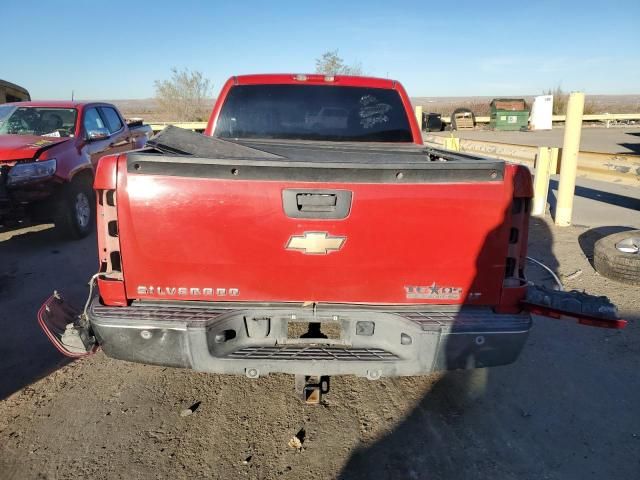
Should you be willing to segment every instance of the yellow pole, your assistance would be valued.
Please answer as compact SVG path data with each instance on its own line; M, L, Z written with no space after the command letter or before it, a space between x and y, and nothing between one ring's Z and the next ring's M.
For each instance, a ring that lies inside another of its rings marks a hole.
M551 147L553 148L550 148L550 156L551 154L550 161L550 166L549 171L550 175L554 175L558 173L558 166L559 148L555 147Z
M445 138L444 144L444 148L448 150L455 151L460 151L460 139L456 137L455 138L451 132L451 136L447 138Z
M544 217L545 213L548 193L551 159L550 148L544 147L539 147L536 160L534 184L534 195L531 216Z
M555 214L555 224L558 226L570 226L571 222L574 196L578 157L580 142L584 101L585 97L583 92L571 92L567 107L560 176L557 202Z
M416 106L415 109L415 114L418 125L420 129L420 131L422 131L423 125L423 107L421 106Z

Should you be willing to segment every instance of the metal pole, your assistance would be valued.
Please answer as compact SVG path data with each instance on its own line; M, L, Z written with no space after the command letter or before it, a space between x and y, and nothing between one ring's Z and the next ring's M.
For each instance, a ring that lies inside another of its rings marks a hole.
M423 125L423 107L421 106L416 106L415 109L415 114L416 118L420 131L422 131Z
M531 216L544 217L545 214L548 192L551 160L550 149L546 147L539 147L536 160L534 184L534 195Z
M561 165L557 204L555 214L555 224L558 226L570 226L571 224L578 156L580 143L582 120L585 96L583 92L571 92L567 107Z

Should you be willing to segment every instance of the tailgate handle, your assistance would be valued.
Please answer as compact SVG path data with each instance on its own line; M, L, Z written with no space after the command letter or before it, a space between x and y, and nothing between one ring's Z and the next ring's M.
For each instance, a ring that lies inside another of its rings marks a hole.
M336 194L298 193L296 196L298 211L316 212L331 212L335 211L337 200Z
M351 207L352 192L347 190L319 190L285 189L282 194L283 198L283 206L285 213L288 217L295 218L336 219L347 218Z

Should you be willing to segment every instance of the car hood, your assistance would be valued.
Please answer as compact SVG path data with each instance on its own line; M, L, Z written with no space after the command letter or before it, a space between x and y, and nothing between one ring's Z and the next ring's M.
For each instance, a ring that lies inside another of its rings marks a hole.
M31 159L35 158L43 151L53 146L69 140L69 138L59 137L47 137L32 135L0 135L0 163L18 160Z

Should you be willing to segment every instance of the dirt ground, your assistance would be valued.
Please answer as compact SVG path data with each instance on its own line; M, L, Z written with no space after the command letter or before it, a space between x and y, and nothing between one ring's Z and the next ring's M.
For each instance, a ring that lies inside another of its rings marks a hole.
M36 322L36 309L55 287L78 305L84 300L87 280L96 267L95 237L72 243L59 242L51 229L18 235L0 234L0 479L124 478L259 478L423 479L450 478L505 479L640 479L640 289L612 282L596 274L589 261L595 239L612 229L556 228L540 220L533 220L529 253L564 275L567 287L609 295L630 323L626 330L614 331L585 327L563 321L537 319L521 358L513 365L469 372L455 372L422 377L373 381L349 377L334 377L325 406L303 406L294 395L292 377L276 375L256 380L113 361L101 353L87 359L67 363L46 341ZM287 442L296 434L304 438L301 450L290 448ZM531 275L547 282L547 277L531 269ZM180 416L190 406L194 414Z

